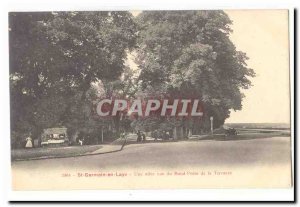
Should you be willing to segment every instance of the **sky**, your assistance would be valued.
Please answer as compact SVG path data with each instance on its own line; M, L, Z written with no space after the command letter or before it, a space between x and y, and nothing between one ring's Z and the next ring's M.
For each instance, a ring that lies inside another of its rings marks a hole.
M255 71L257 77L251 78L252 84L253 85L250 89L242 90L245 96L242 102L242 110L238 111L231 111L230 117L226 121L226 123L290 123L290 108L289 85L289 55L288 10L224 10L233 22L231 26L233 31L230 36L230 38L238 50L245 52L249 58L247 65ZM132 11L134 17L141 11Z
M256 72L256 77L251 79L253 86L249 89L243 91L245 97L242 103L243 107L241 111L232 112L229 119L226 120L226 123L242 122L245 123L289 123L290 115L289 79L289 50L288 27L288 10L230 10L225 11L233 22L232 28L233 32L230 37L237 49L245 52L249 58L247 62L248 66Z

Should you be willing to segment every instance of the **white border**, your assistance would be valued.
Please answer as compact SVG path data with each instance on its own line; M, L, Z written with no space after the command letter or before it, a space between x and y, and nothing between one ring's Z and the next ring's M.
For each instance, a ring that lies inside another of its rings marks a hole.
M39 0L10 0L6 5L8 11L54 11L54 10L58 11L91 10L193 10L216 9L292 9L295 5L296 0L284 1L279 0L265 1L254 0L250 1L244 1L234 2L234 3L230 0L211 0L207 1L187 0L173 1L175 0L142 0L144 1L136 0L101 0L103 1L95 0L59 0L59 2L48 0L41 1Z
M1 161L0 179L3 179L1 187L2 195L4 194L3 206L6 205L8 200L55 200L61 201L66 200L78 200L82 201L95 200L110 200L114 201L121 200L205 200L235 200L239 201L246 200L284 200L289 201L294 199L293 189L210 189L188 190L121 190L73 191L58 191L54 192L44 191L11 191L11 175L9 139L9 113L8 68L8 34L7 30L8 26L7 13L10 11L23 11L76 10L149 10L178 9L188 10L189 9L289 9L290 13L290 61L291 101L291 123L293 132L294 120L294 90L293 86L294 70L294 34L294 17L293 8L297 1L282 1L276 0L265 2L257 0L235 2L227 0L212 0L206 1L186 0L182 1L168 0L149 0L145 1L131 0L106 0L102 1L92 0L79 1L71 0L62 0L58 1L52 0L43 1L39 0L22 0L24 1L11 0L2 7L1 17L1 41L5 44L2 44L1 58L3 58L2 63L0 84L1 97L4 97L1 103L1 115L2 117L0 125L1 133Z

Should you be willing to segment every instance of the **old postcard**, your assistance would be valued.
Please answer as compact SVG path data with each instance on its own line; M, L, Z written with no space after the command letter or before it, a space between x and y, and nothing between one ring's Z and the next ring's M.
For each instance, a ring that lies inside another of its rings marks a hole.
M10 83L11 151L12 187L14 191L47 190L151 189L264 188L293 188L293 183L291 113L290 69L289 10L143 10L137 11L77 11L9 12L9 79Z

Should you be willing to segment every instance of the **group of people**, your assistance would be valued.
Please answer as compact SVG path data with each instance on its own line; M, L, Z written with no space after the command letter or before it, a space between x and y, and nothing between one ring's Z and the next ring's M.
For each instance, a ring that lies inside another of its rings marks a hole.
M168 140L171 138L170 132L166 131L160 131L156 130L152 132L152 135L156 142L157 139Z
M145 133L140 131L141 130L138 130L137 135L137 142L141 142L144 141L142 142L146 141L146 137Z
M170 132L168 131L162 131L154 130L151 134L151 135L154 139L154 141L157 141L159 139L165 140L169 140L171 137ZM139 130L137 132L137 142L142 142L146 141L146 137L145 133Z

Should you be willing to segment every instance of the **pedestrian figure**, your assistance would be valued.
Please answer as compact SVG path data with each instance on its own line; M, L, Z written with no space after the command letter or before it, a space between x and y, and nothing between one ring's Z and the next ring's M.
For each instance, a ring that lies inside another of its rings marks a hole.
M123 140L124 139L126 138L126 132L125 131L121 133L120 136Z
M165 133L165 139L168 140L170 139L170 135L168 131Z
M145 133L142 133L142 140L143 142L146 141L146 137Z
M83 146L85 138L84 136L81 136L78 140L79 145L82 146Z
M162 139L165 140L166 140L166 132L164 131L162 131Z
M32 142L31 133L26 139L26 143L25 148L32 148L33 146Z
M79 145L82 146L83 144L83 139L79 139Z
M138 130L137 135L137 142L141 142L142 138L142 136L140 130Z
M153 133L154 141L157 141L158 135L158 131L156 130L155 129Z

